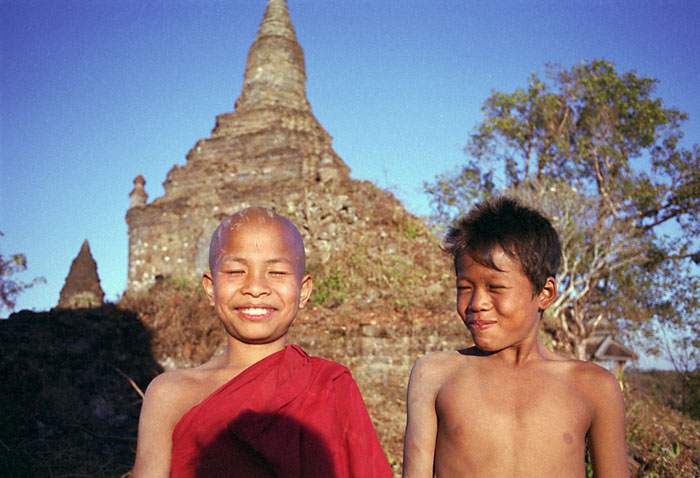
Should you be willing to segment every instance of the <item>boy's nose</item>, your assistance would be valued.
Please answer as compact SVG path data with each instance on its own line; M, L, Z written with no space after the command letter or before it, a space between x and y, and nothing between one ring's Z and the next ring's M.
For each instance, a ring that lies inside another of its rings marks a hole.
M256 297L269 293L269 287L264 273L252 273L247 276L247 279L244 284L242 292Z
M489 305L488 295L484 292L477 288L473 293L468 307L470 311L478 311L487 309Z

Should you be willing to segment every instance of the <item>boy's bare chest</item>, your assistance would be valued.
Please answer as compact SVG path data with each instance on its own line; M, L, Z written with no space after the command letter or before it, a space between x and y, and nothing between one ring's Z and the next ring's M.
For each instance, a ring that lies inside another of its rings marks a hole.
M591 406L575 385L563 377L548 373L518 374L501 374L496 372L483 374L458 374L443 382L437 397L438 429L435 462L437 476L505 476L532 477L536 476L585 477L585 440L592 418Z
M436 405L441 429L439 433L452 439L465 440L478 439L481 443L492 442L500 447L532 440L566 446L583 443L592 418L591 406L575 384L571 383L563 377L548 373L512 374L476 374L458 374L442 386L438 395Z

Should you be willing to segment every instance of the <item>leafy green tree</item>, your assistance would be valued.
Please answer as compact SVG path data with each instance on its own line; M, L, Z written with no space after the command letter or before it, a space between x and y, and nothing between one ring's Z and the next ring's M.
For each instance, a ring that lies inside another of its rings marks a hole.
M601 59L581 63L569 69L548 64L545 80L531 74L527 87L511 93L493 92L483 105L483 115L465 149L469 160L457 170L439 176L425 186L440 222L448 222L467 211L475 202L500 193L515 196L548 214L563 240L564 256L558 300L549 311L545 323L559 348L580 359L592 359L585 347L593 341L595 333L603 328L638 337L654 337L654 341L644 343L649 352L661 352L654 325L661 322L670 327L688 326L700 333L696 293L700 202L700 146L688 150L679 146L683 134L680 125L688 116L677 109L665 107L655 93L657 80L640 76L634 70L620 75L612 64Z
M8 257L3 256L0 252L0 312L4 309L14 310L16 303L16 297L25 290L32 287L38 283L45 282L45 278L35 278L31 283L26 283L12 279L15 274L25 271L27 267L27 260L25 254L12 254ZM0 230L0 236L4 235Z

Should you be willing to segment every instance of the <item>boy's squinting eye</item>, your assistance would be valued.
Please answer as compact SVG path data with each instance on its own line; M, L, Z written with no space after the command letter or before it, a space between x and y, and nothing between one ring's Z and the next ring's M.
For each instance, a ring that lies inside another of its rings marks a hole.
M270 271L270 275L275 276L285 276L289 274L289 272L280 270L272 270L274 271Z
M236 275L243 274L245 271L241 269L225 269L221 271L223 274L230 275Z

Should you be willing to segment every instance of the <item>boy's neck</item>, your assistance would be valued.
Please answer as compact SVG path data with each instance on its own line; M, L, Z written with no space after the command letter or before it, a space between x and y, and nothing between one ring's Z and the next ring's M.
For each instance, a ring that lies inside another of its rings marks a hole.
M263 344L254 344L241 342L227 335L227 346L222 355L220 361L221 366L226 368L245 369L265 358L284 349L286 345L286 337L275 342Z
M538 331L536 335L519 344L516 344L501 350L493 352L488 352L482 351L475 346L476 352L474 355L488 356L495 360L499 360L508 365L516 367L521 367L535 361L547 360L551 360L558 357L546 347L542 341Z

